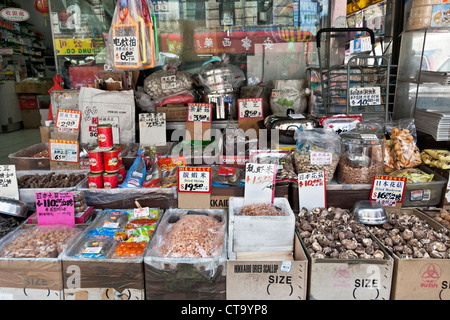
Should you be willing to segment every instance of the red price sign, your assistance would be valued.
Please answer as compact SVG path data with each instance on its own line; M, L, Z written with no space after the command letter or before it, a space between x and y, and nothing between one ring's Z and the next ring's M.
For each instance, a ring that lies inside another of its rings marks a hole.
M178 192L185 193L211 193L211 168L187 167L178 167Z
M398 204L401 204L403 201L403 197L407 179L406 177L377 176L375 176L373 180L371 193L370 200L375 201L380 203L384 206L394 207Z

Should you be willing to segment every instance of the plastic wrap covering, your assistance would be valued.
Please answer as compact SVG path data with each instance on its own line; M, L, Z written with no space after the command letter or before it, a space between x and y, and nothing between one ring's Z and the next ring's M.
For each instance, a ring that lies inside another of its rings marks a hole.
M306 82L303 78L299 80L273 80L274 88L271 97L270 104L271 110L274 115L282 116L286 116L288 109L292 109L296 114L303 113L307 112L308 102L308 97L310 94L310 89L306 87Z
M339 135L330 129L316 128L309 130L296 130L294 137L297 142L294 154L295 167L297 174L306 172L325 171L326 182L330 183L333 177L339 161L341 152Z
M176 59L167 59L163 69L155 72L144 79L144 91L152 98L156 100L160 99L164 97L173 96L190 90L193 86L193 80L191 74L177 70L181 62Z
M225 265L227 257L226 253L227 223L227 212L223 210L196 210L169 209L164 214L156 230L144 257L144 261L146 276L146 299L225 299Z
M17 175L19 187L19 196L21 201L27 204L30 209L35 209L35 193L39 192L44 193L54 192L55 193L72 192L85 183L87 184L87 171L43 171L39 170L37 171L17 171ZM64 179L59 180L63 183L55 184L45 184L44 178L48 177L52 172L54 176L62 175L60 176L67 175L67 176L74 175L74 178L85 176L79 183L64 185ZM39 183L33 185L31 181L25 182L26 179L33 179ZM24 185L21 184L23 178Z

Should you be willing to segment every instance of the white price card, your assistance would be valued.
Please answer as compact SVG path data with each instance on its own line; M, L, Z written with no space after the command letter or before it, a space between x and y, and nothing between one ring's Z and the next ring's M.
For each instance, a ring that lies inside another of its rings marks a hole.
M212 106L211 104L201 103L190 103L192 104L188 104L188 117L187 121L190 122L202 122L211 123L212 110Z
M137 36L117 36L113 38L114 62L119 63L139 63L139 42Z
M50 157L50 161L56 162L60 162L79 163L79 141L58 140L50 139L49 141Z
M57 118L55 126L55 128L59 129L59 131L70 132L74 130L79 130L80 128L81 115L81 111L74 110L70 110L58 109L57 114Z
M239 118L241 119L254 118L263 118L263 99L261 98L251 98L247 99L240 99L238 100L239 112Z
M211 193L211 168L201 167L178 167L178 192L185 193Z
M17 200L19 200L19 192L15 165L0 165L0 196Z
M350 106L354 107L355 106L373 106L381 104L381 98L380 87L354 87L349 89Z
M246 166L245 187L244 194L244 204L261 203L266 203L273 204L275 191L276 174L277 170L275 164L269 164L247 163Z
M324 171L314 172L302 173L298 174L299 208L305 208L312 211L315 207L326 208L326 180Z
M386 207L396 207L397 205L401 206L403 199L405 188L407 181L406 177L377 176L376 176L375 176L373 180L370 198L371 201L375 201L380 203Z
M139 123L140 143L145 145L166 146L166 113L143 113L139 115Z

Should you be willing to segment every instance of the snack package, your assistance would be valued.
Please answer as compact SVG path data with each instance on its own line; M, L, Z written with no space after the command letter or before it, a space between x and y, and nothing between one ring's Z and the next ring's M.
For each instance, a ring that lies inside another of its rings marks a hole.
M293 151L268 150L266 151L261 150L251 151L250 158L250 162L254 163L269 164L277 164L276 184L280 185L291 182L297 182L297 174L295 173L293 157Z
M213 184L226 185L237 186L242 184L242 179L244 178L245 174L244 170L235 167L221 166L211 166L212 177L211 179Z
M392 140L392 144L390 149L393 157L395 170L406 168L412 168L421 164L422 162L419 150L416 143L417 138L415 125L414 123L414 119L404 119L387 124L386 125L386 130Z
M317 128L307 130L303 130L300 128L295 132L294 137L297 142L294 154L295 169L297 174L306 172L325 171L326 183L328 183L332 180L338 163L339 163L341 151L340 150L340 139L338 134L331 129Z
M108 258L114 244L114 238L106 238L102 239L94 236L88 236L87 238L81 246L73 256L77 258L88 259L106 259Z
M158 162L161 172L161 177L160 186L163 188L168 188L173 187L177 185L178 177L178 166L186 166L187 162L185 156L177 156L179 157L159 158Z
M322 117L320 120L320 124L323 128L327 129L331 129L339 134L343 132L346 132L355 128L357 124L362 122L362 115L332 115L334 116Z
M178 71L178 68L181 63L178 59L166 59L163 69L155 72L144 79L144 91L153 99L157 100L157 106L162 106L166 104L175 103L172 101L163 103L162 98L176 96L179 94L187 92L193 88L193 77L187 72Z
M148 161L146 176L144 181L143 182L143 187L146 188L155 188L160 186L161 174L160 169L158 163L158 155L156 151L156 147L152 146L150 149L150 153Z
M156 48L157 47L155 35L154 19L152 15L152 9L149 5L146 0L118 0L115 9L111 25L108 36L107 55L105 67L114 70L142 70L154 67L157 63Z
M123 183L119 185L119 188L138 188L142 187L145 177L146 179L147 167L146 160L144 157L144 149L143 147L138 150L136 159L133 164L128 171L125 178Z
M426 173L419 169L415 168L409 168L405 169L401 169L394 172L390 174L390 176L399 177L406 177L407 179L407 183L423 183L432 182L434 177L434 174L430 174Z
M421 158L424 164L429 165L427 166L439 168L445 170L449 170L450 168L450 151L446 150L426 149L424 149L421 153Z

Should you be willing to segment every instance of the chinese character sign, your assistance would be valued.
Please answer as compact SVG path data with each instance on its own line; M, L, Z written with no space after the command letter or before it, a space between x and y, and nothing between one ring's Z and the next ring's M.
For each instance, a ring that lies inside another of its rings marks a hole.
M74 200L73 193L70 192L66 193L58 193L45 192L41 193L36 193L35 196L36 204L37 220L39 225L54 225L59 224L73 226L75 225L74 208Z

